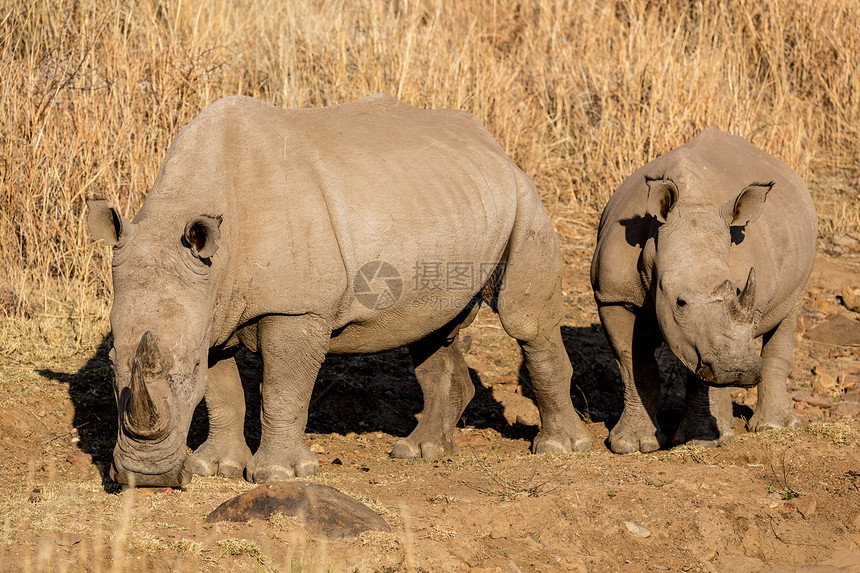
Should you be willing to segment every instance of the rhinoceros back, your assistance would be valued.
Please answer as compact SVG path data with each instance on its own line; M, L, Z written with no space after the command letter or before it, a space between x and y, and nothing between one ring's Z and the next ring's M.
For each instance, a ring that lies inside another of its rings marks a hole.
M414 314L413 276L417 265L459 263L478 269L483 264L502 261L516 214L519 194L537 195L532 182L520 171L474 117L461 111L417 109L380 94L350 103L324 108L284 110L247 97L229 97L212 104L184 129L170 149L143 216L159 211L159 218L198 211L222 218L222 234L231 259L222 303L232 309L223 319L232 324L270 313L291 314L315 313L327 318L335 329L353 323L376 322L383 333L387 322L394 326L405 311ZM361 267L373 261L384 261L401 275L403 290L399 304L383 314L358 302L354 295L354 278ZM427 310L427 332L442 326L445 315Z

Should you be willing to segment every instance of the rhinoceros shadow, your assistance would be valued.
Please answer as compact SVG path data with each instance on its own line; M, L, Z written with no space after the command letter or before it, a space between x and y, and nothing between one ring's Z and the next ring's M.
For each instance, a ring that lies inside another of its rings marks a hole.
M416 416L423 408L421 393L406 348L369 355L328 356L319 373L310 404L307 432L327 434L382 432L396 437L407 436L416 425ZM107 475L117 434L117 416L108 355L112 342L109 334L101 341L95 352L77 372L68 373L45 369L36 371L42 376L66 384L74 408L73 425L79 436L78 449L91 456L101 472L104 489L113 491L119 488ZM623 390L616 365L599 323L586 327L562 326L562 337L573 366L571 396L574 406L583 418L611 429L623 411ZM506 438L531 441L539 430L537 426L519 422L509 423L503 415L504 406L496 400L489 386L482 381L480 372L469 368L476 392L458 425L493 429ZM657 350L664 381L664 389L658 419L669 436L678 425L683 411L685 370L666 347ZM260 440L260 384L262 380L262 364L258 355L242 349L236 354L245 392L246 406L245 434L249 447L255 452ZM189 433L188 446L195 448L204 442L208 434L208 420L204 401L196 409ZM521 365L519 375L524 397L535 400L527 371Z
M423 408L422 396L406 348L370 355L327 356L318 376L310 404L307 431L314 433L358 434L379 431L399 437L408 435L416 425L416 416ZM36 370L41 376L66 384L74 409L72 424L78 431L80 451L90 455L101 473L105 491L118 491L120 487L111 480L108 473L116 440L118 420L112 382L109 354L113 339L109 335L104 337L91 357L76 372L70 373L48 369ZM518 423L511 425L499 414L503 409L481 382L479 372L469 369L477 392L460 423L494 428L507 438L531 440L537 432L537 427ZM246 407L245 434L249 447L255 452L260 440L260 384L262 380L262 363L259 356L243 348L238 351L236 357L245 393ZM208 435L208 419L204 399L194 412L187 443L193 449L203 443Z
M562 326L562 337L573 367L571 386L571 397L575 408L585 420L604 425L607 432L613 428L623 412L624 392L617 366L600 324L592 324L588 327L574 327ZM686 369L666 346L662 345L655 353L659 365L663 383L658 405L657 419L665 435L672 436L680 424L683 415L686 390Z
M103 486L108 492L118 491L121 487L110 479L108 471L117 432L117 420L115 400L111 382L112 374L108 355L113 342L109 335L102 339L95 352L77 372L68 373L45 369L37 369L37 373L46 378L66 384L74 409L72 424L76 430L79 438L78 447L81 452L91 455L94 463L101 473Z

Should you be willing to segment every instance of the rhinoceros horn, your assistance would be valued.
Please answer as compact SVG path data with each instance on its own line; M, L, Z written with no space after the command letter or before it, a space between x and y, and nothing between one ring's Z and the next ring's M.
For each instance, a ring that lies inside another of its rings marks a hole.
M148 330L142 337L135 354L132 364L130 391L125 409L124 424L126 430L137 437L152 440L161 439L169 433L170 422L169 392L164 376L164 361L155 338Z
M732 319L739 323L748 323L752 321L754 316L756 281L754 268L751 268L744 289L736 299L732 301L729 311Z

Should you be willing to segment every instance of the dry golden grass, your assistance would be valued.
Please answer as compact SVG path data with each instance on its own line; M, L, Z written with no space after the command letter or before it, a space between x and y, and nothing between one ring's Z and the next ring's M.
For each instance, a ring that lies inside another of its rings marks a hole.
M131 217L143 201L170 140L205 106L221 96L245 93L284 107L321 106L384 91L416 106L465 108L479 117L524 170L537 180L549 211L592 230L602 204L622 179L640 165L687 140L708 124L743 136L792 165L812 186L822 212L822 231L857 234L860 179L860 4L853 0L651 1L646 0L505 2L405 0L311 1L250 0L240 3L171 0L128 2L1 0L0 11L0 106L4 120L0 132L0 317L0 355L34 360L90 350L104 332L110 290L108 250L91 242L84 223L84 198L105 197Z

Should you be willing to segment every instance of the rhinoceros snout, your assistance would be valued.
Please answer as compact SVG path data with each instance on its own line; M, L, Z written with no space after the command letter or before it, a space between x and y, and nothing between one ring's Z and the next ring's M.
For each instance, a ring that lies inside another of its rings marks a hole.
M702 362L696 372L696 375L700 377L706 384L721 387L726 386L749 387L757 385L761 380L762 359L756 355L744 364L740 364L731 368L722 368L717 364Z

